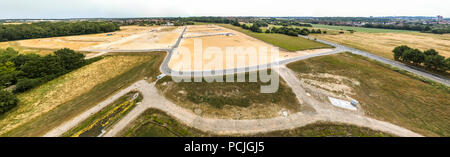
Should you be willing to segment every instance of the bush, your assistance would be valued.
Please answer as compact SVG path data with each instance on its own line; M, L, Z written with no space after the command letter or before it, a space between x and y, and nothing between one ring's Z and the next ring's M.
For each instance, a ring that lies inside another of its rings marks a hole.
M15 95L10 92L2 90L0 90L0 114L2 114L6 112L16 106L18 102L18 100Z
M40 79L31 79L25 78L23 79L22 79L18 81L14 90L14 93L19 93L23 92L40 85L41 83Z

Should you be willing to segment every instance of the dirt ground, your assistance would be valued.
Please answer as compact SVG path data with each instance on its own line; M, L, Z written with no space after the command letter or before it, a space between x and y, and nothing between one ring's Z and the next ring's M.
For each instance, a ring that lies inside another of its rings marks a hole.
M438 51L441 56L450 57L450 35L446 34L442 35L425 33L370 33L356 32L352 34L351 33L336 35L311 35L317 38L335 42L371 52L384 57L392 59L393 58L392 51L396 46L405 45L422 50L426 50L432 48Z
M5 48L11 46L17 49L30 49L30 51L43 51L40 49L50 50L48 51L64 48L69 48L78 51L93 51L100 50L97 52L102 52L109 49L114 50L122 49L124 50L147 49L155 49L166 48L174 44L177 38L180 34L182 30L181 27L157 26L146 27L140 26L123 26L120 31L105 33L84 35L60 37L46 38L24 40L7 42L0 42L0 47ZM42 54L48 54L47 52Z
M176 50L168 66L172 69L181 71L202 70L212 70L233 68L251 66L267 63L283 59L305 55L330 51L332 49L319 49L293 52L289 52L281 50L280 49L278 55L271 51L272 45L248 36L240 32L221 27L214 25L197 25L193 26L188 26L187 30L181 43L179 49ZM227 47L239 48L243 48L243 50L247 50L251 48L255 50L254 53L226 53ZM194 56L199 54L198 51L194 52L194 45L200 42L204 56L201 60ZM232 59L235 57L235 60L245 60L240 64L232 64L226 67L227 58ZM267 52L258 50L262 47L267 48ZM261 56L265 56L270 59L263 61ZM190 57L192 59L185 59Z

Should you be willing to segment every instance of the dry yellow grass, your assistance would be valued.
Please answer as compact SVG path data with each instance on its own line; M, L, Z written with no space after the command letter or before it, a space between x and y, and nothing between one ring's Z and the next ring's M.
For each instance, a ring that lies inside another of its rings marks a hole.
M0 42L0 49L5 49L9 47L13 48L21 53L25 54L32 53L38 54L41 55L53 54L54 50L50 49L46 49L30 48L23 47L19 46L19 45L16 41L13 41L9 42Z
M311 35L313 36L322 39L346 45L352 47L364 50L382 56L386 58L393 59L392 51L396 46L405 45L423 50L430 49L432 48L436 50L442 55L446 57L450 57L450 34L442 35L435 34L417 33L370 33L356 32L352 34L350 33L335 35Z
M152 56L111 56L74 71L27 92L22 94L18 95L20 102L18 106L13 110L3 115L0 120L0 135L23 124L61 105L89 91L97 85L117 76L144 62L149 60Z

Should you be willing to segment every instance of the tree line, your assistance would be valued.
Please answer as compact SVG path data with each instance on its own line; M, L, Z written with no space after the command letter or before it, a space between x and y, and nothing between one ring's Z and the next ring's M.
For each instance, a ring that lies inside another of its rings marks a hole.
M0 49L0 114L8 110L17 104L17 99L14 94L21 93L45 83L64 74L68 73L83 66L91 63L102 58L99 57L86 60L84 54L66 48L55 51L52 55L41 56L36 54L20 54L15 50L11 48ZM9 86L9 90L4 89Z
M111 32L121 30L118 24L111 22L89 22L85 21L83 22L41 22L28 24L12 25L0 25L0 41L9 41L26 39L30 39L50 37L76 35Z
M366 24L362 26L368 28L376 28L389 29L408 30L420 31L421 32L428 33L441 34L450 33L450 27L436 28L433 27L429 25L418 25L420 24L412 25L405 24L403 25L399 25L375 24Z
M394 48L393 52L394 58L395 60L410 64L412 64L416 66L419 66L423 64L425 68L440 72L445 72L450 69L450 58L447 58L447 59L443 56L439 55L439 54L436 50L432 49L427 50L423 52L418 49L414 49L407 46L405 45L401 45L403 46L398 46Z
M303 28L303 29L285 26L281 27L274 27L266 29L264 33L275 33L289 35L289 36L308 35L312 33L315 34L320 34L323 32L319 29L315 30L315 29L310 30L306 28ZM264 22L262 25L260 22L256 22L249 26L246 24L241 24L236 20L234 20L230 22L232 25L240 27L244 29L250 30L250 31L258 33L262 33L263 32L261 28L259 27L266 27L269 25L265 24L264 26Z

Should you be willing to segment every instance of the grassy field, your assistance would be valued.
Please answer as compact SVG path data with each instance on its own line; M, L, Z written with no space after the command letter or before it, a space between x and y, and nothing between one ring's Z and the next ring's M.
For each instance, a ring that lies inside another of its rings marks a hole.
M9 47L13 48L21 53L25 54L32 53L38 54L41 55L53 54L53 52L57 50L53 49L48 49L32 48L28 48L20 46L17 42L13 41L9 41L11 42L0 42L0 48L5 49Z
M257 33L234 26L229 24L215 24L226 28L227 28L235 30L243 33L247 35L261 40L265 42L279 47L286 50L291 51L296 51L312 49L328 48L332 48L331 46L320 43L310 40L305 39L300 37L295 37L282 34L270 33L271 34L263 33Z
M450 136L450 110L450 89L443 85L427 83L408 75L403 75L404 71L394 70L387 66L377 62L369 60L361 56L355 55L347 53L338 54L313 58L306 60L288 64L288 67L299 74L309 74L314 75L326 73L336 76L344 76L359 81L359 85L355 85L347 81L341 84L349 86L355 94L352 97L360 102L362 108L366 115L381 120L390 122L427 136ZM333 79L322 80L317 80L323 84L332 83Z
M211 133L203 132L180 123L163 112L153 109L149 109L141 115L123 131L120 136L129 137L203 137L218 136ZM325 123L321 122L290 130L278 131L263 133L249 136L258 137L384 137L393 136L388 134L366 128L357 127L352 125L341 124ZM231 136L243 136L241 135L228 135Z
M167 77L158 81L155 86L168 98L177 104L192 110L201 109L204 116L223 118L230 118L247 119L273 117L278 116L280 111L284 109L293 112L310 109L306 106L300 105L295 95L292 91L280 77L279 90L275 93L260 93L260 85L267 85L270 83L264 83L259 80L256 82L248 82L248 72L246 78L246 82L215 82L209 83L204 80L201 82L181 82L177 83L173 81L171 77Z
M338 30L345 30L343 31L349 30L353 30L357 32L375 33L395 33L412 32L416 32L418 31L403 30L387 29L369 28L360 27L342 26L336 26L317 24L312 24L314 28L322 28Z
M134 121L125 128L120 135L122 137L198 137L211 136L210 134L203 132L180 123L160 110L148 109L142 114Z
M133 96L139 92L131 92L121 97L117 100L103 109L91 116L87 119L74 128L70 130L62 135L64 137L96 137L101 134L103 130L108 130L108 128L112 126L119 120L135 107L137 102L140 102L143 98L141 94L137 98L133 100Z
M39 136L44 134L51 129L74 117L100 102L113 93L145 77L149 77L150 80L155 80L159 72L159 67L166 53L162 52L152 52L154 53L124 54L115 54L121 56L111 56L94 63L58 78L25 93L19 95L20 103L16 108L0 117L1 136Z

